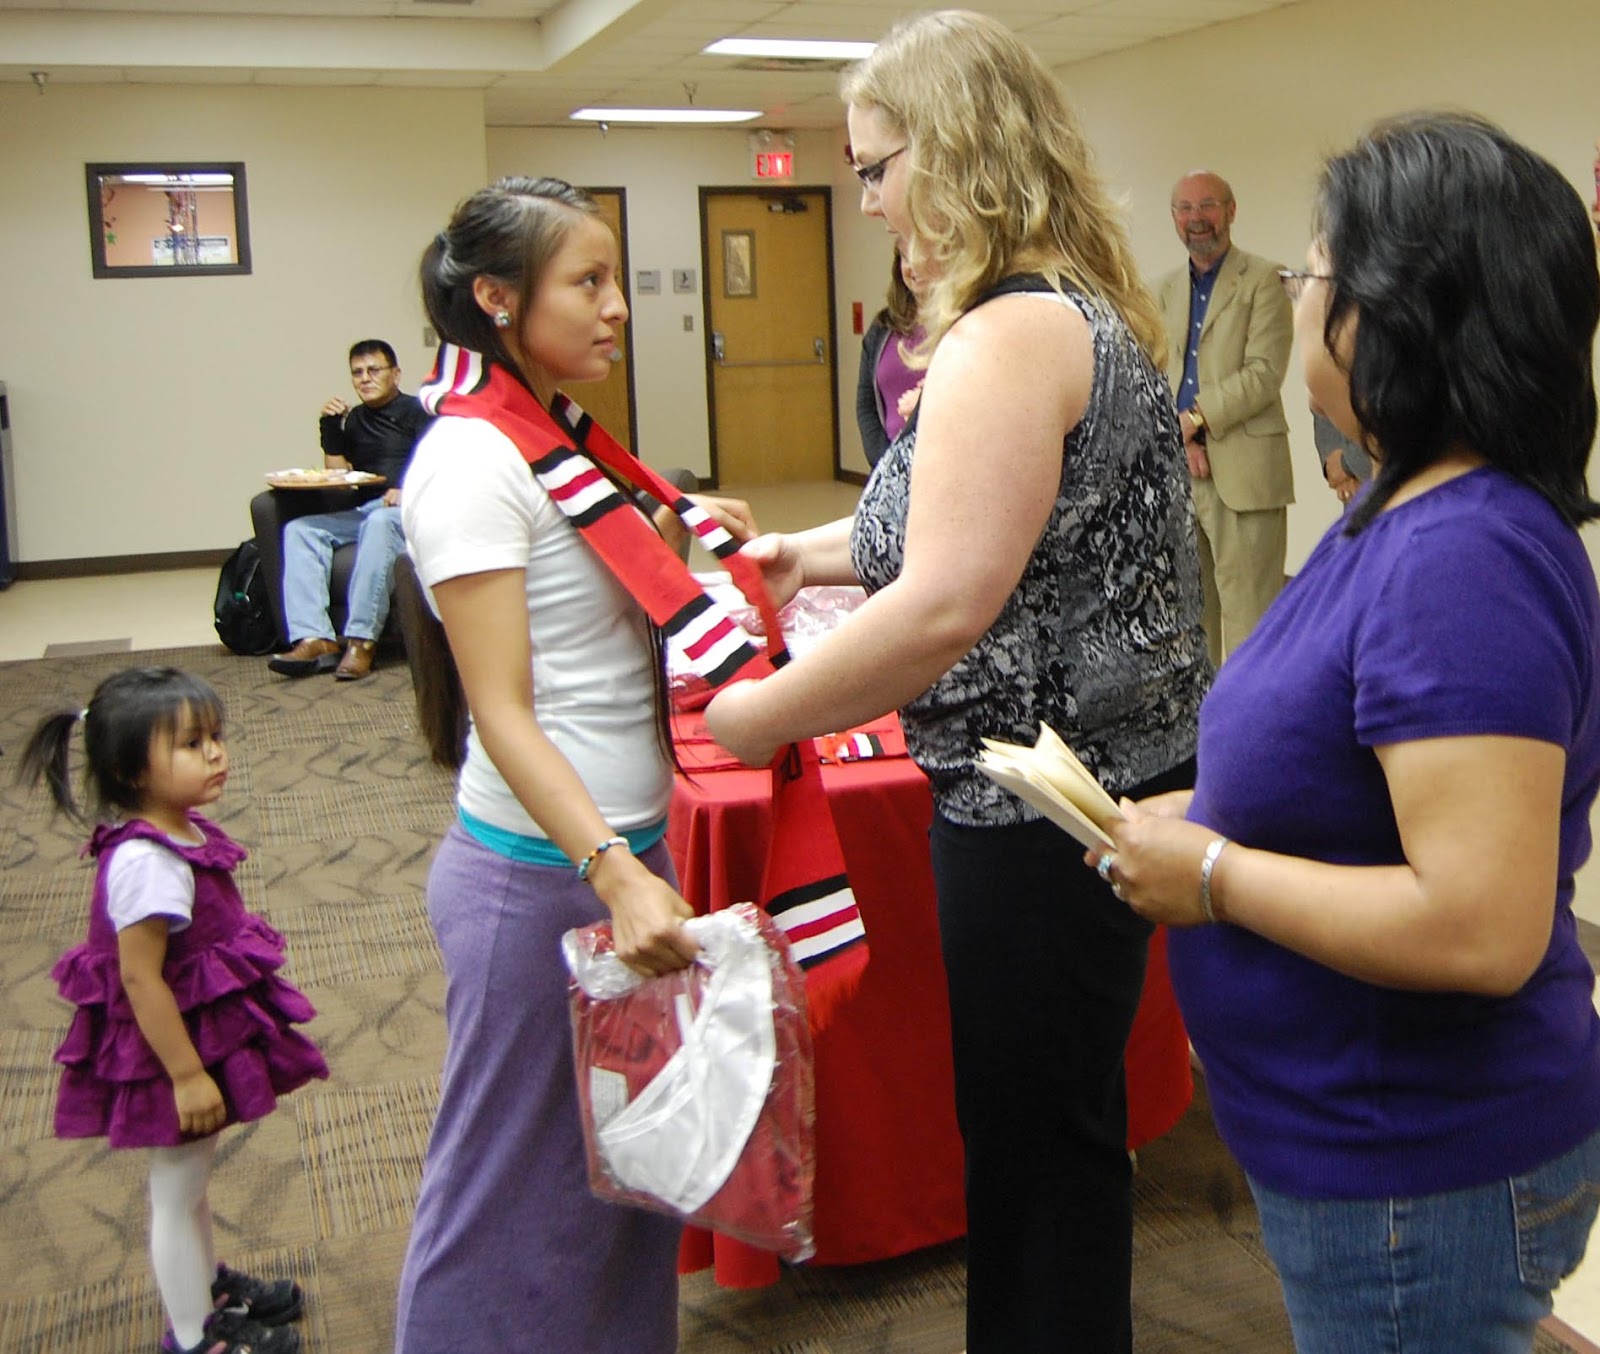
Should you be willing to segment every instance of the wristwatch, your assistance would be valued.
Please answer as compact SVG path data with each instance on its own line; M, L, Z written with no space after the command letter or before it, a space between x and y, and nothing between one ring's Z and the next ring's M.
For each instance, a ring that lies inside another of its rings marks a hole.
M1204 431L1207 426L1205 418L1199 407L1196 405L1190 407L1187 411L1193 423L1196 432Z

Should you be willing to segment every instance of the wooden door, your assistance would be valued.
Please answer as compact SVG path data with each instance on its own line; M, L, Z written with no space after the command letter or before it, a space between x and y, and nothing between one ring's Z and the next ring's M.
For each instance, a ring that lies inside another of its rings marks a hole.
M610 376L602 382L591 384L575 384L565 392L630 452L634 447L634 404L631 368L631 324L625 322L619 333ZM631 308L624 192L619 189L587 189L600 205L602 216L618 240L621 265L620 283Z
M781 195L702 190L703 253L708 324L708 392L711 408L711 471L716 482L746 485L834 479L838 463L830 236L831 192L815 188Z

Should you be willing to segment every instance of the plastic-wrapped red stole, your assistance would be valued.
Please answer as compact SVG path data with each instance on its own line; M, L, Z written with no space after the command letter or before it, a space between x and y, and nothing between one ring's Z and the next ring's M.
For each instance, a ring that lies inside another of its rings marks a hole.
M579 1096L591 1188L599 1197L671 1214L800 1262L813 1254L814 1077L803 981L783 931L752 904L741 904L686 923L702 946L701 957L684 971L643 979L616 959L608 922L569 932L562 943L572 978L570 1003Z

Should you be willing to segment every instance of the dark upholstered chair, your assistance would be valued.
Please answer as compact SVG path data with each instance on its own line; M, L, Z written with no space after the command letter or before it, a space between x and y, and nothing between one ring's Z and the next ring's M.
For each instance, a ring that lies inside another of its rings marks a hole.
M283 531L288 522L300 516L346 509L382 494L382 486L365 489L316 489L266 490L251 499L250 509L254 538L268 588L270 602L282 647L289 647L282 592L283 572ZM330 616L337 638L342 638L346 619L346 595L357 548L352 544L339 548L333 556L330 586ZM392 604L382 640L400 642L402 632Z
M289 644L282 597L284 527L295 517L344 509L379 495L382 488L360 490L321 490L317 489L267 490L252 498L250 509L255 541L268 587L271 607L283 648ZM334 553L330 589L330 616L338 637L342 637L346 614L345 600L356 547L348 544ZM396 563L396 577L391 589L391 607L383 637L384 642L405 642L399 603L401 570L411 573L409 560L402 556ZM698 489L698 476L683 467L661 470L664 479L685 491ZM686 537L678 551L687 560L690 545ZM655 506L655 500L646 496L649 506Z

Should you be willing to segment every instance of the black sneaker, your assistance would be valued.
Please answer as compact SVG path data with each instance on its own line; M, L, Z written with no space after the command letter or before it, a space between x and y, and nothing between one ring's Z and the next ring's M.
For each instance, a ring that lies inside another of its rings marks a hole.
M217 1278L210 1288L216 1308L242 1309L252 1320L264 1325L278 1325L295 1319L300 1315L303 1304L303 1294L299 1286L290 1279L261 1279L229 1268L219 1263L217 1267Z
M302 1346L300 1334L293 1329L263 1325L250 1319L239 1310L226 1308L217 1311L207 1320L201 1342L187 1350L177 1344L175 1335L169 1326L160 1347L161 1354L300 1354Z

